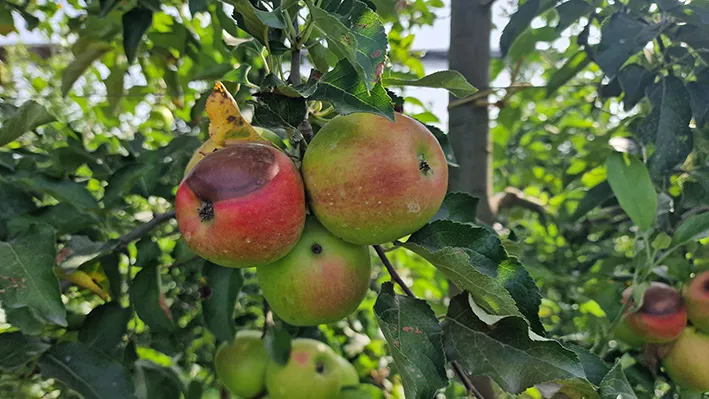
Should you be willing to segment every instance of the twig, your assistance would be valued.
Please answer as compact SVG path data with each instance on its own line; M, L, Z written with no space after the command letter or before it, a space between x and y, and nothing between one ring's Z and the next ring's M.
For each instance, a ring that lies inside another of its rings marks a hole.
M295 40L291 44L291 55L290 74L289 79L293 85L297 85L301 84L301 78L300 67L301 59L300 40L299 33L300 35L300 30L297 18L297 15L296 18L293 18L293 27L295 35ZM288 20L287 23L291 23Z
M269 327L273 324L273 320L272 313L270 309L270 305L264 297L263 304L264 320L264 324L262 330L262 334L261 339L265 338L266 335Z
M385 252L381 245L374 245L373 247L377 253L390 275L393 281L396 282L409 297L416 298L415 294L411 290L403 281L387 257ZM463 383L469 393L480 399L484 399L484 396L479 392L460 365L456 361L452 361L451 364L455 373Z
M231 396L228 390L223 386L220 389L220 399L229 399Z
M161 224L166 222L171 219L175 217L175 211L173 210L164 213L156 215L153 219L137 227L130 232L122 236L117 239L118 246L124 246L135 240L139 239L152 230Z

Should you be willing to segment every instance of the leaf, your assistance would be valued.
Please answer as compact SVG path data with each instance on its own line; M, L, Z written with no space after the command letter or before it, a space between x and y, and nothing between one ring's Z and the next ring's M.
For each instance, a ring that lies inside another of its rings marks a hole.
M559 20L555 28L556 32L560 33L575 22L581 17L590 13L593 11L593 6L584 0L570 0L556 6L556 10L559 15Z
M463 223L477 223L476 214L476 210L479 199L463 192L450 192L447 193L439 210L434 216L430 222L443 219Z
M346 386L341 389L339 399L385 399L386 397L382 390L378 387L370 384L360 384L356 386Z
M596 52L595 61L607 75L609 79L613 79L618 71L629 58L642 50L645 45L656 37L662 29L662 25L648 24L630 15L623 12L617 12L609 17L605 22L602 28L602 37Z
M57 119L43 106L32 100L28 100L13 114L3 120L0 129L0 146L10 143L25 133L33 130L40 126L53 122Z
M46 322L34 311L27 307L22 307L13 309L5 308L6 322L26 334L31 335L39 335L43 333Z
M709 213L702 213L693 215L683 221L675 231L673 237L673 245L677 246L686 244L691 241L697 241L709 236Z
M147 173L155 168L154 164L136 162L128 164L115 171L108 179L108 184L104 190L103 203L109 208L117 206L126 200L124 199L131 190L143 180ZM145 192L145 197L149 196L150 192Z
M122 18L123 30L123 45L128 64L132 64L136 57L137 53L137 49L141 42L144 35L152 24L153 18L153 11L147 8L139 7L135 7L124 14Z
M345 60L340 60L334 68L323 76L317 84L316 91L307 99L312 100L322 100L331 102L339 114L345 115L358 112L366 112L376 114L394 121L394 110L389 97L381 84L377 84L372 90L368 92L364 83L359 79L352 66Z
M251 141L265 141L243 116L235 100L221 82L218 82L207 99L206 106L206 110L210 120L209 131L210 136L217 146L222 146L227 138Z
M204 267L204 275L206 279L206 285L209 289L210 294L206 299L202 306L206 326L219 341L231 342L236 334L236 328L234 320L234 311L237 298L243 284L242 272L238 269L223 267L207 262Z
M446 134L438 128L432 125L424 123L424 126L434 135L441 146L447 161L448 165L454 167L458 167L457 160L451 145L448 134ZM402 103L403 105L403 98Z
M690 96L690 103L693 117L697 126L701 127L709 123L709 82L689 82L687 85L687 90ZM2 136L1 132L0 136Z
M625 66L618 73L618 80L623 91L624 92L623 103L624 110L628 111L632 109L638 102L642 100L645 95L645 91L648 86L652 84L655 78L656 74L650 71L638 64L633 63Z
M140 239L136 244L137 255L136 258L135 265L142 268L156 266L162 253L162 251L157 242L153 241L149 236L147 236Z
M279 6L270 12L255 9L255 13L258 18L267 26L278 29L286 29L286 22Z
M585 379L584 371L575 353L566 349L556 341L542 338L528 330L528 325L522 318L515 316L493 316L487 313L470 300L467 293L462 293L451 300L446 319L443 323L443 330L446 346L465 369L473 375L485 375L490 377L507 392L517 394L536 384L557 380L576 379Z
M265 46L267 41L270 43L268 26L263 23L256 13L256 8L247 0L228 0L226 1L234 6L233 16L237 23L238 27L242 29L251 35L259 42Z
M120 363L94 350L79 342L64 342L55 345L41 356L38 363L42 377L46 379L53 378L61 382L68 387L82 395L86 399L136 399L132 380L129 374Z
M291 128L296 129L300 123L306 119L307 106L304 98L300 97L293 97L272 93L263 92L255 95L257 101L253 118L253 124L265 128Z
M659 181L668 178L667 174L676 166L683 163L693 148L693 134L689 126L692 115L691 109L687 106L690 102L690 97L685 87L679 78L672 76L667 76L661 81L653 85L648 91L648 97L653 105L653 110L645 119L638 131L641 140L647 143L654 143L655 150L648 162L651 176Z
M286 365L290 357L291 347L291 336L286 329L279 328L281 329L270 328L267 332L264 338L264 343L266 351L269 357L277 363L282 365Z
M165 303L161 288L161 281L160 270L157 266L141 269L136 275L129 290L130 298L134 308L139 317L149 326L151 330L157 333L174 331L175 326L171 312Z
M538 288L527 271L516 258L508 256L499 239L486 228L444 220L439 220L428 224L412 235L403 246L423 257L437 268L460 289L469 291L478 305L482 306L490 313L501 315L514 315L526 317L534 331L540 334L544 333L538 314L541 297Z
M612 190L621 206L635 224L642 230L650 229L657 210L657 194L645 165L635 156L614 152L607 159L606 164L608 181Z
M100 16L103 17L107 16L120 2L120 0L99 0L100 6Z
M66 96L69 92L76 81L86 70L93 62L100 58L112 48L110 43L102 41L92 41L87 45L86 49L77 56L71 64L62 71L62 75L61 90L62 96Z
M600 385L603 379L611 368L600 358L586 349L576 345L568 343L563 345L576 354L584 370L587 380L596 386Z
M163 367L149 360L142 359L135 362L136 370L136 392L140 398L147 399L168 399L181 398L184 390L184 385L175 371L171 368L167 367Z
M111 73L105 82L107 99L109 106L109 110L113 113L117 110L124 93L124 78L127 71L122 65L117 65L111 68Z
M509 21L503 30L500 40L500 50L503 57L507 55L509 50L518 37L529 28L530 24L535 17L545 11L554 6L555 1L543 0L529 0L521 5L515 13L511 16Z
M109 254L101 258L100 261L101 266L109 281L110 293L112 297L117 299L121 297L122 292L123 276L120 270L120 258L114 253L109 253Z
M412 79L384 78L382 83L386 86L409 86L447 89L450 93L459 98L469 96L479 91L471 85L458 71L445 70L435 72L418 79Z
M24 173L13 176L15 183L24 186L33 191L42 194L47 194L53 197L57 200L71 203L76 206L94 209L98 209L98 204L96 200L86 188L86 187L71 180L67 179L58 179L49 177L36 173Z
M66 243L62 249L57 255L57 265L66 270L70 270L75 269L84 264L97 258L103 254L106 250L105 244L102 242L96 242L87 236L72 236L70 240Z
M603 399L638 399L634 392L623 371L620 360L611 369L609 373L605 377L600 385L599 390L600 394Z
M39 338L25 335L19 332L5 332L0 335L0 370L11 373L17 371L22 367L35 359L44 352L51 346L44 342Z
M31 212L36 208L31 196L15 185L0 179L0 205L0 219L8 219Z
M448 380L444 366L446 361L444 353L440 326L430 306L423 300L403 296L395 294L393 285L388 282L383 284L381 290L374 306L374 311L379 326L387 342L394 361L401 376L406 398L432 398L438 389L447 386Z
M206 11L208 6L208 0L189 0L189 10L191 15L193 16L198 13L201 12Z
M546 94L547 98L554 94L557 90L589 65L591 61L586 52L587 51L582 50L569 58L562 67L555 71L553 75L549 79L546 86Z
M604 181L589 189L584 197L578 204L574 212L567 221L570 223L574 222L605 202L614 196L612 189L607 181Z
M58 281L53 271L56 253L55 240L55 233L51 226L43 224L33 224L24 227L22 231L17 232L6 242L0 241L0 270L0 299L4 309L16 309L26 307L43 321L53 323L63 327L67 326L66 319L66 310L61 298Z
M123 335L126 333L127 325L131 318L132 314L130 309L121 307L120 303L114 301L94 308L87 316L79 331L79 340L92 349L97 350L110 357L120 360L122 353Z

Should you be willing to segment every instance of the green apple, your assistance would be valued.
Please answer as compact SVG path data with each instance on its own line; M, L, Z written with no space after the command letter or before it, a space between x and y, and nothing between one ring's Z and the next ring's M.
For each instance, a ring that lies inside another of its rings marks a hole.
M271 359L268 363L266 374L266 386L271 399L336 399L343 384L343 374L341 370L342 365L338 359L338 355L329 347L321 342L310 339L299 338L293 340L290 356L286 365L282 365Z
M681 294L669 285L654 281L647 289L644 294L642 306L638 309L626 313L624 317L630 330L645 342L658 344L671 342L681 335L687 324L687 313L684 306ZM628 287L623 294L623 302L631 300L632 287Z
M705 271L697 275L689 284L684 291L685 306L687 311L688 318L694 327L706 333L709 333L709 271Z
M349 242L362 245L383 244L403 237L423 227L438 211L446 194L448 178L448 166L443 150L434 135L421 123L400 113L395 114L395 123L382 116L366 113L355 113L344 116L337 116L320 129L308 146L302 162L302 172L311 207L318 220L335 235Z
M265 391L265 382L268 357L261 335L261 331L249 330L239 331L232 343L225 343L221 345L215 356L215 368L217 376L224 386L232 393L244 398L256 397Z
M615 338L622 341L628 345L635 347L642 346L645 342L642 338L637 335L629 326L625 317L616 325L613 331Z
M709 335L704 334L691 327L687 327L682 334L674 343L668 354L663 360L663 365L673 382L684 388L696 391L709 391Z
M338 355L337 357L340 365L340 371L342 374L342 386L355 386L359 384L359 374L354 366L348 360L343 357Z
M282 258L270 264L258 267L257 274L263 295L277 316L290 324L298 326L307 326L330 323L340 320L355 311L364 298L369 286L371 267L370 255L367 247L349 243L334 236L313 217L308 216L302 235L292 251Z

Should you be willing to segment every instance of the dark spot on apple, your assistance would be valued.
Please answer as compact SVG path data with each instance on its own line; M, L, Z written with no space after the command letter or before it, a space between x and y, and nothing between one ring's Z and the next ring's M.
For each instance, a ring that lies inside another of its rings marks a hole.
M316 243L311 246L311 252L314 254L318 254L322 253L322 246Z
M206 200L208 201L203 201L198 209L198 214L201 222L208 222L214 218L214 210L212 201Z
M421 159L419 163L419 170L425 175L430 173L431 172L431 168L430 166L425 160Z
M675 313L683 307L681 295L671 287L663 284L664 285L652 285L645 291L642 308L640 309L641 313L656 315L666 315Z
M705 292L709 293L709 279L706 279L704 283L703 288Z
M209 205L200 207L200 217L202 217L202 208L204 208L204 217L213 216L213 204L220 201L242 197L265 186L274 178L278 171L275 155L275 150L265 145L253 143L238 143L209 154L194 167L184 182L203 203L209 203Z
M320 361L319 360L316 364L316 371L318 374L322 374L324 371L324 364Z

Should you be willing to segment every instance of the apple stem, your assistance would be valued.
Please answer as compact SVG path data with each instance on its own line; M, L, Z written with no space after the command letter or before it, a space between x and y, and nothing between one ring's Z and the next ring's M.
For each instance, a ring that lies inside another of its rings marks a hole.
M409 297L416 298L415 294L412 291L405 283L394 268L381 245L373 245L373 247L389 273L393 281L396 282ZM451 361L451 365L454 371L466 389L468 393L479 399L483 399L484 397L476 388L465 371L457 361Z

